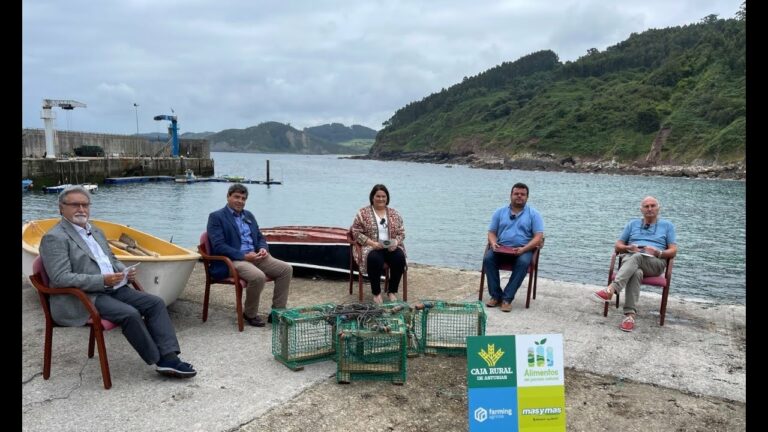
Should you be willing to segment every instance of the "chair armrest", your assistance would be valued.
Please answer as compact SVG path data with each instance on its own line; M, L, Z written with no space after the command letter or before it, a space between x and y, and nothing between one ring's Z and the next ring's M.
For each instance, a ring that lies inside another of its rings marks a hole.
M39 275L34 274L30 279L33 283L33 285L38 291L48 295L73 295L82 303L88 312L94 325L98 325L101 326L101 316L93 303L85 292L78 288L74 287L51 288L44 285L41 280Z
M204 253L198 247L198 252L199 252L204 263L208 266L210 265L210 261L220 261L225 263L228 267L230 276L239 278L237 271L232 262L231 259L225 256L220 256L208 255Z

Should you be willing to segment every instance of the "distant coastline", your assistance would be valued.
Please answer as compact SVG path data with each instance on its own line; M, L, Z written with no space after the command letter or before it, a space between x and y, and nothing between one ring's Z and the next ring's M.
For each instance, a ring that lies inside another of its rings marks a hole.
M523 155L513 158L507 158L494 155L457 155L444 152L382 152L374 156L370 155L350 156L350 158L390 161L404 161L439 164L448 164L465 165L476 168L507 170L512 169L535 171L543 171L629 175L659 176L710 179L746 180L746 163L737 163L719 164L715 163L682 165L668 164L655 164L639 162L623 163L615 161L591 160L570 157L562 158L547 154Z

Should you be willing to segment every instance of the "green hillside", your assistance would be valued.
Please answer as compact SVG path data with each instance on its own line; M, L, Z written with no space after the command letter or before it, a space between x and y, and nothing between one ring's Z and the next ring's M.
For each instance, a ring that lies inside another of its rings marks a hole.
M746 141L745 25L746 17L742 12L740 19L719 19L713 14L696 24L663 29L653 29L631 37L601 52L593 48L577 61L561 63L553 51L541 51L502 64L401 108L386 122L370 152L372 158L406 158L409 154L434 153L489 155L505 157L546 155L565 158L576 157L598 160L639 161L647 159L652 163L744 162Z
M258 125L244 129L229 129L206 136L211 144L211 150L216 151L274 153L329 154L364 154L368 152L374 140L370 139L367 145L361 145L354 131L363 126L355 126L348 128L339 124L342 129L346 129L350 132L338 134L340 128L332 128L344 141L335 141L339 137L333 136L323 137L309 132L314 128L307 128L302 132L288 125L276 122L266 122ZM364 127L363 136L369 135L372 130ZM326 131L326 127L320 126L319 130Z

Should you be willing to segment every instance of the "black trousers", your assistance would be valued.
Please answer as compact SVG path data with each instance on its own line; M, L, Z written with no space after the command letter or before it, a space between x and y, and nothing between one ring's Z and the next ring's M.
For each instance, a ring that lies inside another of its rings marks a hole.
M388 292L393 293L397 293L406 262L405 256L402 249L398 248L391 252L386 249L373 250L368 254L367 261L367 269L373 296L381 294L380 279L383 273L383 267L385 262L389 267L390 273Z

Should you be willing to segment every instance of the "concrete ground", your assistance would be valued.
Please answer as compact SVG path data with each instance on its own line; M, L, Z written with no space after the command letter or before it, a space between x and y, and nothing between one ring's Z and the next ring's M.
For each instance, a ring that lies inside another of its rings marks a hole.
M24 431L237 431L277 405L283 404L313 385L334 378L336 364L329 361L308 365L303 371L293 372L271 357L271 328L246 327L244 332L237 332L233 291L223 286L214 289L207 323L201 321L203 281L201 265L197 265L182 297L169 307L183 351L180 357L194 364L199 375L185 380L162 377L142 361L117 329L105 334L113 385L112 390L103 389L98 358L87 359L88 331L84 328L54 328L52 372L49 381L42 378L43 315L34 289L22 276L22 425ZM612 307L607 318L602 317L602 306L587 298L596 286L539 279L537 300L532 300L531 309L524 309L526 281L518 293L511 314L488 308L487 334L563 333L566 367L573 368L741 402L746 402L746 347L745 306L713 306L670 298L665 325L658 327L659 294L642 292L636 331L630 334L618 330L622 312ZM476 300L480 272L411 265L409 269L409 303L419 299ZM346 279L295 278L291 288L290 307L330 302L356 302L358 294L349 295ZM271 283L262 295L262 309L266 312L271 296Z

